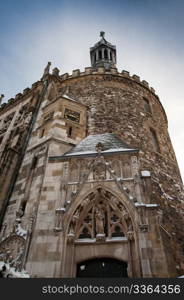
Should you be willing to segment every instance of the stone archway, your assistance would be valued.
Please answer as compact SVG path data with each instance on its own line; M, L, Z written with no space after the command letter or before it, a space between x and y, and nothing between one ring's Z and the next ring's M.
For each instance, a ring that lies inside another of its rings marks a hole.
M82 261L87 261L93 259L99 259L102 257L108 259L117 259L120 261L126 261L128 265L128 277L139 276L139 260L135 240L135 225L130 214L122 201L118 199L115 195L108 190L106 190L101 187L98 187L88 194L75 209L65 227L65 249L63 259L64 264L62 273L64 277L76 277L77 267ZM133 267L136 261L137 266Z

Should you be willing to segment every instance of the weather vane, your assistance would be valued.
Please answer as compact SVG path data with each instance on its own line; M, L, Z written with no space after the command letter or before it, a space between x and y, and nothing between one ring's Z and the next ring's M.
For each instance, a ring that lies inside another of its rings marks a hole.
M100 35L103 39L105 35L105 33L106 32L102 31L101 30Z

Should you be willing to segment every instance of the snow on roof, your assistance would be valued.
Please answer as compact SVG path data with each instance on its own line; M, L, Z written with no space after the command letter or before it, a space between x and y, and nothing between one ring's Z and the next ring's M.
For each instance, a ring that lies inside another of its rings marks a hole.
M83 151L81 152L68 153L64 155L67 157L68 156L85 155L96 154L99 152L95 151ZM110 149L108 150L102 151L103 154L107 153L122 152L132 151L136 149L132 149L128 148L130 149L121 148L117 149L118 148L112 148L114 149Z
M67 99L70 100L77 102L78 101L74 99L65 94L64 94L61 96Z
M63 157L71 157L76 156L97 154L98 153L96 147L98 143L102 144L103 148L101 152L102 154L128 152L136 152L139 150L131 147L114 134L112 133L106 133L104 134L90 135L88 136L84 139L76 146L71 150L63 155Z
M152 204L153 203L147 204L142 202L140 203L136 202L135 205L137 207L146 206L144 207L151 208L155 208L159 206L159 205L154 203Z
M80 102L76 99L73 98L69 96L65 93L61 95L57 98L59 98L62 97L68 100L75 102L84 107L86 107L86 105Z

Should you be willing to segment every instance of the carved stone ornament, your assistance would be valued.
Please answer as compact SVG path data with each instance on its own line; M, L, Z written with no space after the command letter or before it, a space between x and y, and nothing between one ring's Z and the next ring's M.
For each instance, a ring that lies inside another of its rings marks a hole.
M74 213L71 219L68 231L68 236L70 239L75 238L75 240L86 239L96 239L96 241L101 241L107 239L127 237L129 240L131 235L127 233L133 230L132 222L127 210L119 200L113 195L111 193L100 188L97 189L97 190L87 196L84 200L79 206Z
M55 212L56 213L55 226L54 230L55 232L59 232L63 230L63 216L65 212L65 208L63 207L59 208L57 208Z
M0 134L4 133L8 128L9 127L14 115L14 112L10 114L4 119L5 120L1 122L0 129Z
M19 236L15 233L12 233L12 234L0 243L0 251L1 255L0 260L1 260L7 263L10 263L11 265L17 267L15 266L21 265L22 261L22 256L24 251L25 245L25 240L23 237Z
M134 240L134 232L133 231L128 231L127 234L128 241L129 240L131 241Z
M32 117L32 112L31 112L25 116L24 123L25 126L28 126Z
M60 70L58 68L54 68L52 71L52 75L59 76L59 74Z
M140 224L139 226L140 232L144 232L142 233L148 232L149 227L148 224Z
M97 152L100 153L102 153L100 152L104 150L104 145L100 142L95 146L97 147L95 147Z
M48 62L47 65L44 70L43 76L47 75L48 74L49 74L51 63L52 62Z
M21 269L22 261L26 243L27 235L27 231L22 228L20 222L21 222L20 215L21 217L21 212L19 209L16 214L17 217L14 224L13 229L9 236L5 238L4 237L0 243L0 252L1 260L5 262L18 269Z
M94 180L105 180L106 178L106 169L105 165L101 162L97 163L96 163L93 170L93 176Z

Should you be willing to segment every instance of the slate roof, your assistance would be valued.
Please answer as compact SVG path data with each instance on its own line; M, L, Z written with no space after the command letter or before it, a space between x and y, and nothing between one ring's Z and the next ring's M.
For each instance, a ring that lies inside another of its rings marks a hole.
M92 50L100 46L101 45L105 45L114 49L116 49L116 47L117 46L113 45L104 38L100 39L100 41L96 43L95 44L94 46L89 49Z
M88 136L84 139L76 146L62 156L62 158L76 157L89 156L94 156L98 153L96 149L96 145L100 142L103 146L103 150L100 152L104 155L110 154L113 153L117 153L138 152L138 149L132 148L113 133L106 133L104 134L90 135Z

